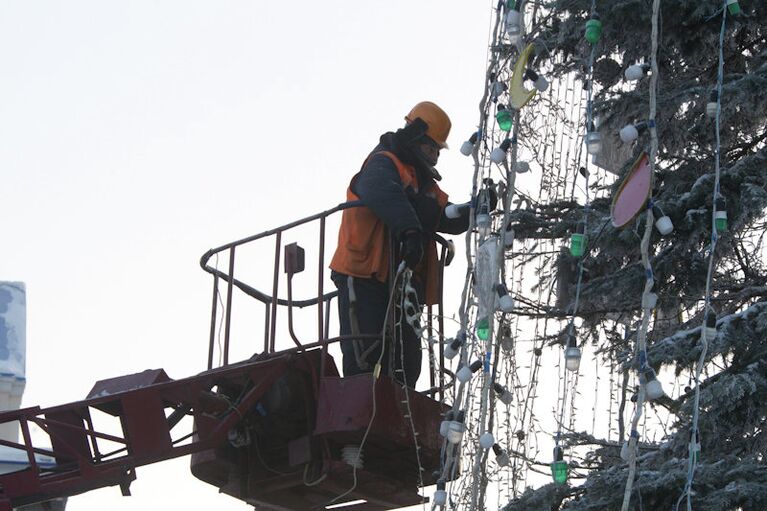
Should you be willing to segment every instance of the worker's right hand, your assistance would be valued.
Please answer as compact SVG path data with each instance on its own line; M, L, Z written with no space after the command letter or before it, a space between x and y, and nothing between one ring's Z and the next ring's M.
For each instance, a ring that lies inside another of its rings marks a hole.
M401 249L401 255L408 268L415 271L423 256L423 241L421 231L412 230L407 232L403 235Z

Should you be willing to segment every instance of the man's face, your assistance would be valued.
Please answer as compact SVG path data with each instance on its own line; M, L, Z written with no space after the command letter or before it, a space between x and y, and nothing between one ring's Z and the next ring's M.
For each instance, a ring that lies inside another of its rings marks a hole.
M420 152L423 156L426 161L432 166L436 165L438 160L440 149L439 145L435 143L432 139L425 135L422 140L418 143L417 147Z

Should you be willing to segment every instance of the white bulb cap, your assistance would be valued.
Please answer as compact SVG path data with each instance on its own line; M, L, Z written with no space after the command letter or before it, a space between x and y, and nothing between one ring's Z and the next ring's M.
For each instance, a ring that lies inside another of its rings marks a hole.
M491 161L497 164L501 164L506 158L507 152L498 147L491 152L490 157Z
M658 298L657 294L653 293L649 293L642 297L642 309L654 309L657 303Z
M535 81L534 85L536 89L540 92L544 92L548 89L549 84L547 80L543 75L539 75L538 79Z
M588 132L585 138L586 147L589 154L594 155L601 153L602 145L601 136L599 132Z
M565 354L565 366L567 370L572 371L577 371L579 368L581 357L581 352L580 348L574 346L566 347Z
M459 350L453 349L451 343L447 343L449 344L446 344L443 350L443 354L444 358L451 360L452 359L458 354Z
M434 494L433 501L436 506L445 506L447 503L447 494L446 490L436 490Z
M712 118L716 117L717 109L717 102L708 102L706 106L706 114L707 116Z
M515 234L513 229L507 229L504 234L504 243L507 248L508 248L512 247L514 240Z
M460 383L464 383L468 382L472 376L472 371L468 365L464 365L457 373L456 376Z
M529 163L528 163L524 161L519 161L514 164L514 170L515 172L520 174L527 173L530 169Z
M481 447L486 450L491 448L495 444L495 440L493 434L489 432L484 432L480 437L479 442Z
M620 456L622 460L627 461L629 460L630 448L630 446L629 441L624 441L620 451Z
M463 423L455 421L451 421L448 427L448 431L447 438L448 442L454 444L459 444L463 438L464 427Z
M704 327L705 336L707 341L712 341L716 338L717 334L717 329L712 327Z
M514 302L513 298L509 295L505 295L501 297L499 297L498 303L498 309L505 313L509 313L513 311L514 307Z
M658 230L662 235L666 235L670 234L673 230L673 224L670 218L664 215L656 221L655 225Z
M629 124L621 129L619 134L621 139L624 143L629 143L635 141L638 137L638 130L633 124Z
M625 72L625 79L633 81L638 80L642 78L645 74L642 65L638 64L635 64L628 67Z
M472 153L474 146L471 142L467 140L468 141L464 141L460 148L461 155L462 154L466 156L470 156Z
M652 400L656 400L660 398L665 395L665 393L660 382L656 379L654 379L645 383L645 389L648 399Z
M512 9L507 12L505 21L507 30L512 27L519 27L520 21L520 12Z
M444 420L442 422L441 420L439 431L441 436L443 437L447 437L449 429L450 423L450 421Z

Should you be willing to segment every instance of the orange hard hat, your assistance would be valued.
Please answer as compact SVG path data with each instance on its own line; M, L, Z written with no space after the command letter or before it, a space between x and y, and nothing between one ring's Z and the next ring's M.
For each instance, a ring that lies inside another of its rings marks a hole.
M428 136L442 148L449 148L446 142L451 128L451 122L447 114L438 106L434 102L424 101L414 106L404 119L409 123L413 122L416 118L420 118L427 124L428 128L425 134Z

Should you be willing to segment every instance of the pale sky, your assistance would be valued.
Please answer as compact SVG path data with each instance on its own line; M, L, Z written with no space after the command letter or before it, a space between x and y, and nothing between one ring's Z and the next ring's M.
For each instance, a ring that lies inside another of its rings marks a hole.
M452 116L451 150L443 153L440 164L445 189L457 203L469 199L473 166L457 149L476 127L483 88L489 25L494 3L421 0L377 2L115 1L7 1L0 2L0 174L3 186L1 279L27 283L27 387L23 404L49 406L83 399L96 380L162 367L173 378L183 378L206 369L211 280L198 266L199 257L208 249L342 203L349 180L383 132L401 127L405 113L419 100L433 100ZM70 511L155 509L161 506L190 509L248 509L247 504L225 496L191 476L186 458L139 469L131 498L122 498L117 487L70 498ZM261 349L247 339L234 339L244 354ZM449 277L461 284L464 271L458 266ZM463 236L455 237L460 259L464 252ZM335 229L327 237L334 245Z

